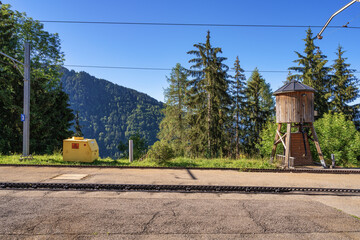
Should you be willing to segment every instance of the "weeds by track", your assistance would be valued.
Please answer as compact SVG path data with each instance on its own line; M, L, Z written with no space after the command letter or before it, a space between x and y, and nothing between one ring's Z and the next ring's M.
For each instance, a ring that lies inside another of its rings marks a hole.
M282 173L307 173L328 174L360 174L360 169L318 169L306 169L302 168L286 169L266 169L244 168L211 168L189 167L157 167L135 166L115 166L93 165L53 165L31 164L0 164L0 167L4 166L11 167L41 167L64 168L93 168L124 169L170 169L179 170L183 169L196 170L214 170L231 171L254 172Z

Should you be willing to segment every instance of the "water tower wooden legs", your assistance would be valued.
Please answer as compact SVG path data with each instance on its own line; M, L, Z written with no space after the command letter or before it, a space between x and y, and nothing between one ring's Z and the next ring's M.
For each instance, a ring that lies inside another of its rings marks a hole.
M317 135L315 129L313 125L313 123L309 123L313 137L313 140L317 150L319 157L320 160L323 167L326 168L326 166L322 152L320 146Z
M292 127L291 123L287 123L287 131L284 135L280 135L282 134L281 131L280 133L282 124L280 123L278 123L277 129L272 150L270 161L273 162L276 152L277 144L282 143L284 147L285 151L285 163L284 163L286 167L290 167L289 161L291 152L291 127ZM285 142L284 143L284 139L285 137Z
M275 153L276 155L276 150L279 139L281 136L280 137L281 125L283 124L279 123L278 122L277 131L275 135L274 144L272 150L270 162L271 160L271 164L272 163L274 159Z
M285 146L286 144L285 155L285 167L290 167L289 161L291 154L291 123L287 123L287 129L286 138L286 142Z
M287 169L289 167L293 167L291 163L290 165L291 153L291 131L292 125L291 123L287 123L287 130L285 134L283 136L281 132L280 133L282 124L278 122L276 134L274 140L274 144L272 150L270 161L273 162L274 158L276 154L277 144L282 143L284 147L285 151L285 158L284 165ZM307 123L306 127L309 127L311 131L314 143L320 160L323 167L326 168L326 166L322 152L320 146L318 139L313 123ZM296 124L294 127L298 127ZM284 140L285 137L285 142Z

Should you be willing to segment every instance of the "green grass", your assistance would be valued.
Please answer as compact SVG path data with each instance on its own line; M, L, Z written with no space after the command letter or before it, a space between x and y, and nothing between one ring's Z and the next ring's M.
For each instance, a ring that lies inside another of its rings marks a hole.
M56 154L52 155L34 155L32 160L20 160L20 155L0 155L0 164L19 164L54 165L78 165L113 166L133 166L156 167L187 167L210 168L258 168L262 169L267 168L276 168L275 164L270 164L267 159L246 159L244 158L236 160L226 159L195 159L180 157L167 161L164 163L159 163L156 161L149 159L144 160L140 161L136 161L129 163L128 159L119 159L115 160L110 158L99 159L91 163L67 162L63 162L61 154Z

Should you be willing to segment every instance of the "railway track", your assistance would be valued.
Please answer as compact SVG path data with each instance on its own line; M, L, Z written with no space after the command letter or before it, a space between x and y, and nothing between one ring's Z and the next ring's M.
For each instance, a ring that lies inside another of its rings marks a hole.
M212 168L184 167L155 167L133 166L109 166L87 165L47 165L25 164L0 164L0 167L30 167L42 167L65 168L93 168L124 169L170 169L179 170L183 169L196 170L214 170L231 171L254 172L258 172L281 173L308 173L329 174L360 174L360 169L306 169L302 168L288 169L267 169L245 168Z
M170 192L193 193L273 193L277 194L284 193L299 193L308 194L312 193L323 194L347 194L360 195L360 189L321 188L297 187L272 187L250 186L225 186L203 185L157 185L135 184L88 184L66 183L28 183L0 182L0 190L35 190L72 191L110 191L133 192Z

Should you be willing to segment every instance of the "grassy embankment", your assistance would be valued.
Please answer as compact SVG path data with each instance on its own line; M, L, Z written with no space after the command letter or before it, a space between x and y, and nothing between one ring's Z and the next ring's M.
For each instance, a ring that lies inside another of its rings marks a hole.
M20 161L20 155L12 155L8 156L4 155L0 155L0 164L30 164L53 165L86 165L109 166L133 166L156 167L188 167L211 168L262 168L276 168L275 164L270 164L267 159L248 159L244 158L236 160L224 159L196 159L184 158L180 157L167 161L164 163L159 163L156 161L148 159L140 161L136 161L129 163L128 159L120 159L114 160L110 158L100 159L91 163L65 162L62 159L62 154L55 154L53 155L35 155L32 160L24 160Z

